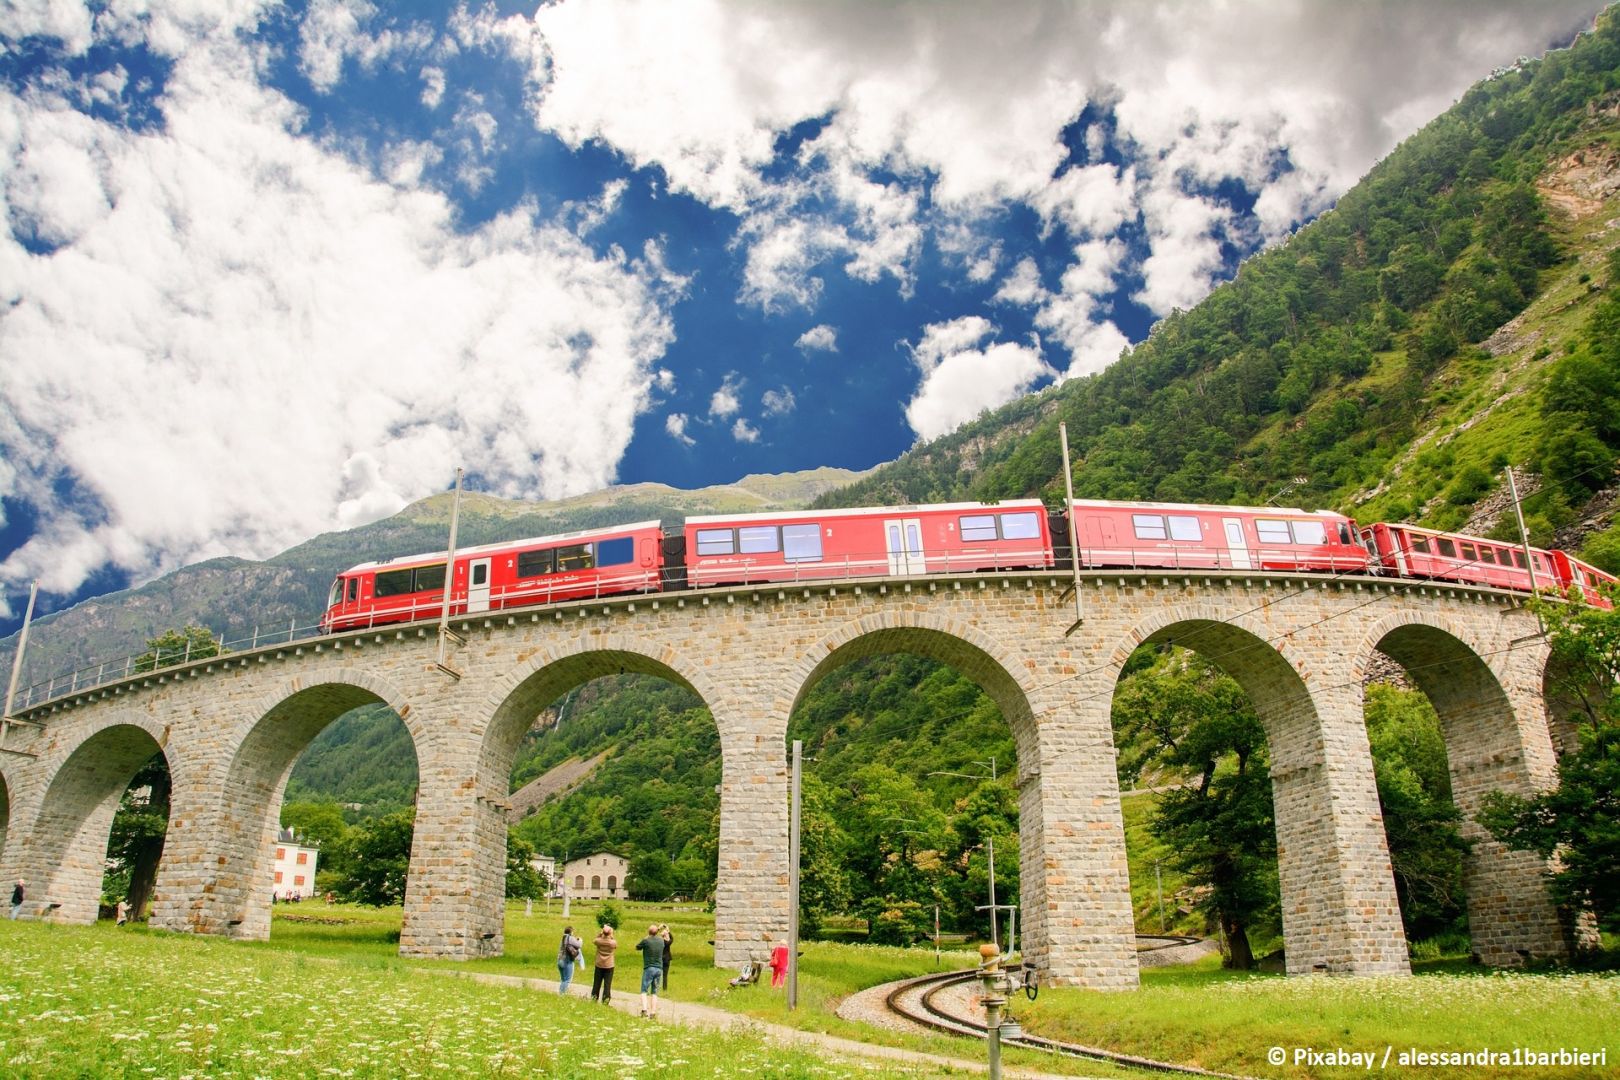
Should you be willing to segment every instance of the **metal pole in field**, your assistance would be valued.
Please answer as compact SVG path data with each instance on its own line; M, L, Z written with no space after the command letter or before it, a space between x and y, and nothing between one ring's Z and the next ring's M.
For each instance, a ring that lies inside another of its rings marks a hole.
M449 633L449 621L451 594L454 575L454 566L463 469L458 466L456 473L453 498L445 576L438 635L438 667L445 668L446 652L446 640Z
M802 752L802 740L794 740L792 745L791 798L789 840L790 887L789 906L789 945L787 979L787 1005L790 1011L797 1008L797 957L799 945L800 847Z
M1081 625L1084 617L1080 573L1080 557L1075 516L1071 466L1065 422L1060 422L1060 432L1066 496L1065 515L1067 520L1072 564L1076 620L1069 633Z
M1155 860L1154 863L1159 913L1159 919L1161 934L1165 932L1166 928L1163 897L1161 864L1159 860Z

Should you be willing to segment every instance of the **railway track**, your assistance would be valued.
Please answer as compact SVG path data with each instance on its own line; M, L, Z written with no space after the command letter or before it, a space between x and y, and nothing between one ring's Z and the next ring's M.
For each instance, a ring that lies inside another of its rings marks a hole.
M898 1016L930 1029L960 1036L987 1038L987 1028L981 1021L949 1011L940 999L949 991L977 981L977 972L970 969L924 976L899 983L885 998L886 1007ZM1026 1034L1016 1038L1001 1038L1001 1044L1153 1071L1227 1080L1251 1080L1229 1074ZM1196 943L1200 939L1185 937L1155 937L1147 939L1158 943L1138 948L1141 953ZM1022 965L1008 965L1007 970L1015 973L1022 970Z

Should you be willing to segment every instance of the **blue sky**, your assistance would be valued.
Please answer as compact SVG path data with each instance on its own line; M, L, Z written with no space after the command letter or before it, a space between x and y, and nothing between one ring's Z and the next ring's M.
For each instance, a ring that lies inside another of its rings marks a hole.
M40 578L46 610L219 554L263 558L318 532L366 523L446 486L459 463L478 490L541 499L648 479L691 488L761 472L876 465L1020 394L1106 366L1172 308L1192 306L1248 256L1324 210L1380 157L1490 71L1569 40L1597 11L1594 0L1341 3L1268 0L997 4L568 0L544 6L234 0L16 0L0 10L0 289L0 633L16 628L28 579Z

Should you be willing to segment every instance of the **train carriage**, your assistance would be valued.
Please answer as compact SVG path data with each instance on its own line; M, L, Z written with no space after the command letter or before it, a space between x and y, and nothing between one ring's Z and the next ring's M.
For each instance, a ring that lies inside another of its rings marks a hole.
M1075 499L1071 506L1082 567L1137 567L1193 569L1357 572L1366 570L1370 556L1357 540L1355 522L1343 515L1327 511L1169 503L1125 503Z
M1039 500L1016 500L996 504L970 503L690 517L684 529L687 582L692 587L768 582L916 575L1019 568L1046 569L1055 565L1046 509Z
M1523 591L1531 590L1531 567L1537 588L1557 588L1558 576L1549 552L1531 547L1529 564L1522 545L1462 534L1446 533L1405 524L1376 523L1361 531L1365 543L1379 570L1399 576L1457 581Z
M450 599L451 616L536 604L658 590L664 565L661 523L653 521L618 527L524 539L457 550ZM441 552L362 564L344 571L334 581L322 627L328 632L439 617L443 606L447 553Z
M1612 601L1601 590L1607 589L1612 592L1620 579L1561 551L1555 550L1548 553L1552 561L1560 590L1567 594L1572 588L1578 590L1582 598L1589 604L1606 609L1612 608Z

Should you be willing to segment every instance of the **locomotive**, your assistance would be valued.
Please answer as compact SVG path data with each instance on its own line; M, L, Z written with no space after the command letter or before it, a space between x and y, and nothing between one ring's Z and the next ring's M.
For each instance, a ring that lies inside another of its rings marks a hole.
M458 549L446 592L446 551L359 564L336 575L320 627L327 633L440 617L448 594L451 616L599 597L741 585L1023 570L1084 569L1160 569L1368 574L1489 586L1518 591L1554 590L1608 608L1603 589L1618 579L1561 551L1527 548L1483 538L1382 522L1360 529L1350 517L1329 511L1171 503L1077 500L1053 513L1038 499L808 511L696 516L667 528L659 520Z

